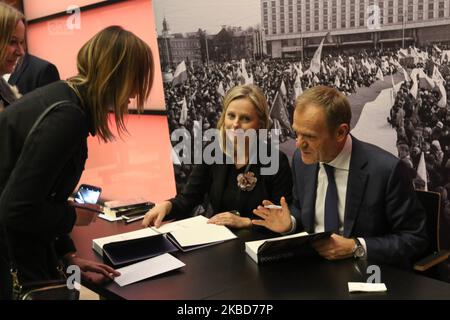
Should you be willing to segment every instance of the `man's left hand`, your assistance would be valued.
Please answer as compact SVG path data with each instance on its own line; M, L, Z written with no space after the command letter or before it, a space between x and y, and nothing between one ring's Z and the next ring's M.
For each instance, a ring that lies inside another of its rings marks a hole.
M329 260L335 260L348 258L353 255L353 250L355 246L355 242L353 239L349 239L341 236L337 234L332 234L329 239L324 239L313 242L313 246L316 251L323 257Z

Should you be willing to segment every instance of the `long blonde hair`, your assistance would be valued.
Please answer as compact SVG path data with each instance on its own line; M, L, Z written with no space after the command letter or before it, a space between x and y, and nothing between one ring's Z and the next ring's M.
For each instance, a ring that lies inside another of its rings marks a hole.
M151 49L145 42L131 32L126 30L119 26L110 26L99 32L80 49L77 60L78 75L67 80L68 84L73 88L82 101L84 107L90 110L94 126L99 137L105 142L115 139L109 127L108 112L113 111L115 116L116 126L119 134L127 132L124 121L124 115L128 113L128 103L131 96L136 95L137 111L142 112L144 107L144 103L149 95L152 86L154 69L154 64Z
M25 19L22 13L10 5L0 1L0 65L4 62L6 58L6 47L10 42L18 22L21 21L25 24Z

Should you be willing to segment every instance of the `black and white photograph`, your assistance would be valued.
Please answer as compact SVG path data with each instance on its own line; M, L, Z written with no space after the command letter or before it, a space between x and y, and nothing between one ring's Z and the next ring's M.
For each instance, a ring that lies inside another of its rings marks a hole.
M280 131L280 148L290 159L295 149L295 136L292 126L295 99L306 89L319 85L335 87L347 96L352 109L351 132L354 137L381 147L407 163L416 189L432 191L441 194L442 216L450 221L450 116L447 98L450 92L450 4L446 1L419 0L369 1L347 0L276 0L212 1L155 0L154 4L161 68L163 73L165 98L170 131L184 127L193 134L194 123L200 123L203 129L215 128L222 109L222 99L230 88L242 84L255 84L262 89L269 103L271 128ZM193 166L177 162L174 166L176 175L177 191L181 190Z

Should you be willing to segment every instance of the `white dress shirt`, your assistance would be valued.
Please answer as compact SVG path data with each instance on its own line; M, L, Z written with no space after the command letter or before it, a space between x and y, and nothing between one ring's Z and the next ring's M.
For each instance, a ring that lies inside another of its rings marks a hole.
M352 139L350 135L347 135L346 141L343 148L336 158L327 164L330 166L334 167L334 176L337 189L339 224L339 235L343 234L344 221L348 176L352 150ZM323 232L325 228L325 200L328 183L327 175L322 161L320 162L317 183L315 210L315 232ZM366 244L363 238L358 238L366 251L366 258L367 256Z

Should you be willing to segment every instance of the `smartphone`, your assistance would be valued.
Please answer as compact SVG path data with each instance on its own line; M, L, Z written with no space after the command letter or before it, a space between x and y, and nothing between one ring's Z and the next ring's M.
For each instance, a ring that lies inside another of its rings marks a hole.
M102 188L96 186L84 184L81 184L79 188L74 199L75 202L79 203L96 204L100 196Z

